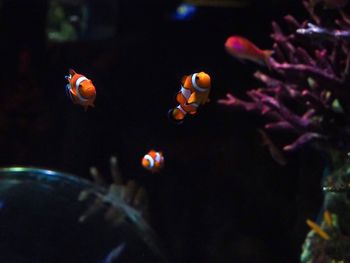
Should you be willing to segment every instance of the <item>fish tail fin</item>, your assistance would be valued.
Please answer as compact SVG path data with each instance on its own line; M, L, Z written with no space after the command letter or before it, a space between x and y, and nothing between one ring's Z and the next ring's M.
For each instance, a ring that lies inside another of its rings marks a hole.
M264 55L264 61L266 66L270 69L271 69L271 65L270 60L272 54L274 53L273 50L265 50L263 51Z
M261 144L264 146L269 145L270 141L269 143L269 139L265 131L261 129L258 129L258 131L261 137Z
M175 108L168 110L168 118L173 122L177 124L181 124L184 120L185 116L185 112L184 114L180 109L176 108Z

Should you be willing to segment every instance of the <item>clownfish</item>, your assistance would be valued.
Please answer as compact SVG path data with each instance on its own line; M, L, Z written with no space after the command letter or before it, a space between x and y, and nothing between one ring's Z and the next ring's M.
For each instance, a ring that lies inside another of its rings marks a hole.
M267 65L269 68L270 62L269 64L269 59L273 52L272 50L261 50L250 41L248 39L238 36L231 36L226 40L225 44L225 48L228 53L234 57L240 60L241 60L245 59L250 60L261 65Z
M211 77L206 73L204 72L194 73L195 74L185 76L182 78L180 91L176 94L176 99L179 104L176 108L171 109L168 113L170 118L171 119L178 123L182 122L187 114L196 114L199 106L208 102L209 100L208 98L211 87Z
M70 82L66 85L66 91L68 95L74 103L82 105L84 107L85 111L87 110L88 106L94 107L94 102L96 98L96 91L95 87L90 79L87 78L83 75L76 73L73 69L69 69L69 76L64 77Z
M154 150L152 150L147 153L147 154L143 156L142 161L142 166L146 169L152 172L152 173L157 172L163 167L164 163L164 157L162 153L163 152L158 152Z

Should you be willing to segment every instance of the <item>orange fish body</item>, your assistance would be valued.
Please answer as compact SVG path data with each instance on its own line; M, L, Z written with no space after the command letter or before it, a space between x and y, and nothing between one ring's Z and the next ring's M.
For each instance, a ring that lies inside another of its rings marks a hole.
M182 78L180 91L176 94L176 99L179 104L176 108L170 110L169 114L172 119L177 122L182 122L187 114L196 114L199 106L204 104L208 102L208 98L211 87L211 78L207 73L203 72L191 74Z
M73 102L74 103L79 104L84 107L85 111L87 110L88 106L94 107L94 102L96 98L96 91L95 87L90 79L88 79L83 75L77 73L72 69L69 70L70 75L65 77L68 81L68 83L66 87L66 90L68 94Z
M245 59L250 60L256 63L269 66L269 59L273 51L269 50L261 50L250 41L248 39L238 36L231 36L226 40L225 44L225 48L228 53L238 59Z
M146 169L152 172L152 173L157 172L163 167L164 163L164 157L162 153L154 150L150 150L142 159L142 166Z

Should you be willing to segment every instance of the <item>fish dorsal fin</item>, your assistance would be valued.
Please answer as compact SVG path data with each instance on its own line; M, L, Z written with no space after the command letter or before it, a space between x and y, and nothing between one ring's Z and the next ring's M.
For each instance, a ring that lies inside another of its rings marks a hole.
M73 76L77 73L72 69L69 69L69 73L72 77Z
M181 85L184 86L186 80L188 76L189 75L184 75L181 79Z

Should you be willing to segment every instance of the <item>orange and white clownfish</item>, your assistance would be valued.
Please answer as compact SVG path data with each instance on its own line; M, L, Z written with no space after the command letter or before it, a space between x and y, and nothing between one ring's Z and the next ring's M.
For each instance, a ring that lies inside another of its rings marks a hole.
M163 167L164 163L164 157L162 153L163 152L158 152L154 150L150 150L147 154L143 156L142 161L142 166L146 169L152 172L152 173L157 172Z
M211 87L211 77L205 72L194 73L195 74L185 76L182 78L180 91L177 94L176 99L179 104L176 108L171 109L168 114L171 119L178 123L182 122L187 114L196 114L199 106L208 102L209 100L208 98Z
M83 75L76 73L73 69L69 69L69 76L64 77L70 82L66 85L66 91L68 95L74 103L82 105L84 107L85 111L87 110L88 106L94 107L94 102L96 98L96 91L95 87L90 79L87 78Z

